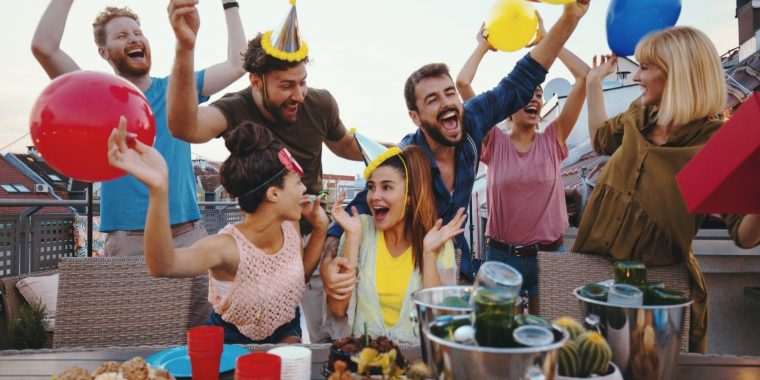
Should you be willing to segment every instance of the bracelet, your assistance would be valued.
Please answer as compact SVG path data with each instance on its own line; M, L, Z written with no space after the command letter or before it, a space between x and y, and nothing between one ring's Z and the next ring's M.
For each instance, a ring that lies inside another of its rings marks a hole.
M226 10L235 7L239 7L239 6L238 2L229 2L227 3L223 3L223 8Z

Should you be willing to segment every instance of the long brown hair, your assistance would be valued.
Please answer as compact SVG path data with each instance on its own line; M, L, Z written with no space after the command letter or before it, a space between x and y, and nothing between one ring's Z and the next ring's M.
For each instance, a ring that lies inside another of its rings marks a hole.
M421 269L423 257L423 241L426 234L433 226L438 218L438 214L433 194L433 184L431 172L431 163L428 157L422 149L416 146L409 146L403 149L401 156L393 156L378 166L389 166L394 168L406 179L408 200L404 214L404 228L406 236L412 241L412 252L415 268Z

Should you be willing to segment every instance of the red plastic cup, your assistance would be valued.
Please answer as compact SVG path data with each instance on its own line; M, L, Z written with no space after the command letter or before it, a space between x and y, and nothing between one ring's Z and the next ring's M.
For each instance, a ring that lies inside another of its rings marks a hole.
M218 380L220 359L223 348L223 338L224 340L223 328L219 326L200 326L189 329L187 333L188 349L188 354L190 358L192 371L192 378L196 380Z
M280 380L281 376L281 358L276 355L265 353L253 353L241 356L237 359L234 380Z

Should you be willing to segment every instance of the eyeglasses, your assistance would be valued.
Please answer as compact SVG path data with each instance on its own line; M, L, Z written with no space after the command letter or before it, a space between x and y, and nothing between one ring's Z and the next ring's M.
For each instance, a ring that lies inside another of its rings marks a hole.
M246 193L237 198L241 199L244 198L254 193L267 185L287 170L292 172L299 176L299 177L303 177L304 173L302 168L285 147L279 151L277 155L280 162L284 167L284 168L280 170L271 177L262 183Z

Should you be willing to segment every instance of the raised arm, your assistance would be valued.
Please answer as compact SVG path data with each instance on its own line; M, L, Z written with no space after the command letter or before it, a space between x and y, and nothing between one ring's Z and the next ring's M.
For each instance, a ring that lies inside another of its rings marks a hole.
M110 165L123 170L139 179L149 190L149 202L145 226L144 244L145 258L149 273L153 276L170 277L191 277L205 273L210 269L217 268L235 260L235 243L224 240L232 238L220 235L216 235L204 238L187 248L173 248L168 205L168 171L166 163L159 152L128 135L126 129L126 119L122 117L118 128L113 131L108 142L108 157ZM134 148L129 148L126 142L131 139L135 143Z
M617 58L614 56L602 56L598 66L596 55L593 60L593 68L589 71L586 81L587 95L589 136L592 142L595 140L595 136L598 128L606 122L609 118L606 111L602 85L603 78L612 73L617 62Z
M243 56L247 47L247 43L239 12L238 2L230 0L222 0L223 7L225 15L227 30L227 57L226 61L218 63L206 69L202 93L203 96L210 96L220 91L231 84L245 74L245 70L243 66ZM224 4L235 4L233 6Z
M169 18L177 40L174 65L172 69L167 98L167 119L168 127L174 137L193 143L200 143L208 141L222 133L227 127L227 122L222 112L213 107L199 107L194 71L194 49L200 21L194 0L173 0L168 7Z
M329 224L329 220L325 212L320 205L320 201L318 196L310 195L305 195L301 203L305 205L302 212L302 217L311 224L313 228L308 242L303 249L303 259L305 282L308 282L313 272L319 263L327 234L327 228ZM298 229L298 222L293 222Z
M484 31L484 27L482 25L476 36L477 45L458 74L456 80L456 87L461 96L462 100L468 100L476 95L471 85L480 63L485 55L489 50L493 50L489 43L483 35Z
M546 36L529 54L535 61L548 70L556 59L560 50L565 44L576 27L579 21L586 12L589 6L590 0L577 0L576 2L565 5L563 14Z
M570 71L574 77L575 81L562 111L555 121L557 139L561 146L565 144L576 123L584 102L586 94L586 77L590 71L590 67L578 57L567 49L562 48L559 53L558 57L562 62Z
M356 161L362 161L362 156L359 147L352 133L346 133L342 138L336 141L331 141L327 139L324 142L328 149L338 156L345 159Z
M63 35L67 18L73 2L73 0L51 0L40 20L33 36L31 48L34 56L41 65L51 79L55 78L69 72L80 70L80 68L73 59L60 48L60 45Z

